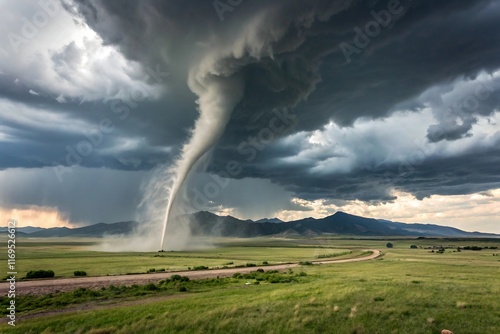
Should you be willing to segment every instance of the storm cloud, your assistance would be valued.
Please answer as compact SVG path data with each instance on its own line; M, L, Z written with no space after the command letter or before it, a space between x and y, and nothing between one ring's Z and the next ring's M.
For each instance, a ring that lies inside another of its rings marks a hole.
M59 180L66 178L65 169L77 165L83 168L125 171L143 176L160 165L171 167L183 151L204 108L197 101L204 94L199 85L216 80L231 82L229 113L212 145L205 147L211 154L206 163L208 173L201 169L188 181L185 198L203 194L205 208L241 208L240 215L257 218L244 196L257 196L266 190L286 200L271 201L275 210L307 210L290 199L323 200L339 204L356 200L378 204L397 200L394 190L410 193L420 200L435 195L463 195L500 188L499 162L500 50L500 2L489 0L468 1L394 0L366 1L347 0L165 1L124 1L78 0L61 2L60 9L29 43L20 45L24 51L17 54L8 38L3 41L0 56L0 169L50 168ZM23 16L29 21L42 7L12 4L9 25L16 29L8 31L22 36ZM207 197L204 190L217 174L229 179L230 185L221 185L217 195ZM58 36L61 25L79 32L71 36ZM238 187L246 189L247 194L237 199Z

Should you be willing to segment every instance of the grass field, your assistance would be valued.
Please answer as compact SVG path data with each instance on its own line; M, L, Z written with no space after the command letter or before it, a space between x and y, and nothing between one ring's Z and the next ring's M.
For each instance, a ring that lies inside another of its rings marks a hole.
M87 271L95 275L115 271L114 260L123 265L131 261L127 270L138 271L165 263L173 267L177 264L183 269L190 265L222 266L225 262L243 263L268 261L274 263L284 261L299 261L334 252L354 251L349 256L354 256L364 249L383 249L384 257L372 261L331 265L302 266L286 276L298 277L288 282L275 284L264 280L255 285L256 279L242 277L188 284L185 293L160 284L154 289L138 288L114 301L109 291L103 291L104 301L92 301L86 311L58 314L25 320L21 318L15 328L8 328L6 324L0 324L0 333L94 333L367 333L439 333L444 327L458 334L500 333L500 261L499 250L461 251L447 248L443 254L433 253L428 249L409 249L412 244L423 247L440 246L500 246L500 241L406 240L391 240L395 248L386 249L387 240L348 240L347 239L319 239L273 240L269 239L221 240L218 248L194 252L157 253L167 257L157 258L152 253L126 254L107 253L95 254L86 250L82 240L67 241L64 245L51 242L25 243L18 251L18 262L34 259L45 251L43 268L71 272L71 261L85 270L84 263L89 266ZM80 258L90 254L96 259L108 262L104 265ZM51 296L45 301L49 306L51 302L67 296ZM104 304L104 308L92 308ZM306 275L298 275L302 270Z
M265 261L271 264L306 261L313 260L318 256L327 255L342 255L338 258L353 256L360 253L358 249L351 254L343 254L350 250L336 248L326 244L318 246L303 244L301 240L277 241L275 247L271 247L273 240L244 240L230 239L218 247L208 248L204 250L185 252L156 252L142 253L138 252L124 253L95 251L99 244L99 239L67 239L63 238L41 239L18 238L16 256L18 276L24 277L29 270L54 270L56 277L71 277L76 270L83 270L90 276L112 275L132 273L144 273L151 269L164 269L168 271L185 270L199 266L206 266L210 268L240 266L249 263L261 264ZM0 261L6 262L7 253L0 253Z

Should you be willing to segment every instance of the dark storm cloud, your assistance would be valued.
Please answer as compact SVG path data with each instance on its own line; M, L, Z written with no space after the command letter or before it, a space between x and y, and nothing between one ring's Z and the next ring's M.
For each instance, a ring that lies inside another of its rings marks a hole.
M374 165L358 163L347 172L311 173L311 169L315 167L322 158L292 162L277 162L265 152L255 163L244 165L244 177L264 178L269 179L295 194L300 198L309 200L326 199L360 200L375 203L395 200L390 190L395 189L413 194L420 199L434 195L446 195L469 194L499 188L500 184L500 176L498 172L498 167L500 163L500 137L498 135L490 147L478 148L454 157L448 157L433 155L425 156L423 151L417 149L400 159ZM281 155L287 155L294 156L294 153L281 151ZM385 159L384 153L380 152L381 160Z
M308 199L331 198L377 201L392 200L391 187L409 191L421 197L437 194L469 193L498 187L498 179L495 175L498 153L491 145L478 152L467 152L451 159L438 154L427 156L414 172L401 179L400 164L393 162L374 166L367 162L357 163L342 173L315 173L310 170L318 163L343 154L326 150L292 161L286 158L298 155L303 149L301 138L267 145L250 162L237 148L246 140L268 126L275 116L274 110L288 109L295 117L281 133L274 133L276 138L320 129L331 121L342 126L355 126L359 118L377 119L387 117L402 109L418 112L426 107L432 107L437 124L428 124L427 133L418 134L435 144L471 137L471 130L479 118L491 116L499 106L500 88L494 85L489 97L476 108L457 112L456 103L464 103L469 93L458 94L450 106L438 96L419 100L421 94L434 88L442 94L457 80L475 79L480 73L491 73L500 68L500 33L498 29L500 6L497 1L478 0L472 1L332 1L244 1L224 13L222 22L213 1L118 1L80 0L66 10L83 17L107 44L115 46L128 58L150 69L159 65L171 74L163 84L168 92L157 99L141 101L124 122L115 121L116 130L108 140L111 148L119 138L146 138L144 144L118 154L103 153L84 161L84 165L128 169L140 160L142 168L149 168L160 161L169 161L176 153L197 116L194 103L195 95L190 93L186 83L193 65L200 63L220 72L220 76L240 74L245 84L244 95L234 111L215 153L211 171L222 172L229 160L237 160L243 169L235 178L256 177L267 179L284 186L299 197ZM78 144L78 135L64 131L47 132L18 125L19 137L24 136L29 144L1 144L0 148L9 158L3 167L38 166L65 159L65 143ZM35 106L45 100L47 109L78 115L84 121L94 124L102 118L101 110L109 111L110 101L60 104L46 98L29 94L29 86L22 90L2 82L6 76L0 76L0 85L8 88L0 94L9 99ZM68 45L64 51L52 56L54 67L78 61L80 55L74 45ZM366 33L366 28L378 20L382 22L377 31ZM160 153L155 147L171 147L171 153ZM38 147L35 143L45 141L55 146ZM24 154L15 154L21 146Z

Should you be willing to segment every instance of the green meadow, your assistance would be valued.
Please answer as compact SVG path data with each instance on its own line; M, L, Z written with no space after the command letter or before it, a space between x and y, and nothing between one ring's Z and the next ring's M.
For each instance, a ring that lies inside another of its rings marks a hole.
M164 269L168 271L179 271L200 266L215 268L242 266L251 263L260 265L264 262L271 264L297 262L313 260L320 256L331 255L337 258L346 258L361 254L361 250L353 250L342 248L337 248L327 243L310 244L306 241L277 239L273 247L273 240L267 239L234 239L220 240L211 247L197 251L157 252L106 252L98 251L100 239L67 239L63 238L37 239L18 237L16 256L18 276L24 277L29 270L53 270L56 277L73 277L76 270L85 271L88 276L117 275L136 273L144 273L151 269ZM7 253L3 252L0 256L0 261L6 262Z
M217 240L214 248L196 252L150 253L103 253L87 250L91 242L83 239L62 241L52 240L25 241L18 249L18 261L24 270L45 269L55 270L57 276L69 276L75 269L86 270L91 275L117 274L120 266L127 266L122 272L144 272L147 268L163 267L185 269L189 266L202 265L210 267L221 266L230 262L236 265L251 262L259 264L265 261L272 263L312 260L324 254L339 254L343 257L356 257L365 249L380 249L384 256L375 260L329 265L306 265L281 273L256 273L249 275L236 275L231 278L194 281L165 281L145 286L113 287L96 291L85 290L35 297L19 297L26 310L20 310L16 328L0 323L0 332L30 334L89 333L93 334L118 333L363 333L439 333L446 328L457 334L500 333L500 251L489 247L500 247L500 240L476 240L392 239L394 248L386 248L387 239L360 240L333 238L315 239L237 239ZM479 251L456 251L457 246L475 246L488 247ZM29 317L38 312L58 309L63 311L37 317ZM425 248L433 246L449 247L441 254ZM411 244L423 248L410 249Z

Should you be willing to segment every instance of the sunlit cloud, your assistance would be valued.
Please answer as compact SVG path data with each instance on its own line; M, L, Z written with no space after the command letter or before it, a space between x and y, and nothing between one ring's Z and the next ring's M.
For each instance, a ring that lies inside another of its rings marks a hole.
M393 202L375 204L359 201L347 201L341 205L328 203L324 200L308 201L295 198L293 201L303 206L309 207L313 211L280 211L276 213L277 218L287 221L309 217L320 218L333 214L337 211L341 211L360 216L410 223L424 223L450 226L469 231L474 231L500 233L500 188L486 192L464 195L457 195L449 196L435 195L419 200L409 193L394 191L393 195L398 198Z
M0 226L7 225L8 220L17 220L17 227L31 226L47 228L56 227L72 227L72 226L67 217L56 209L51 207L29 206L26 207L9 209L5 208L0 208Z

